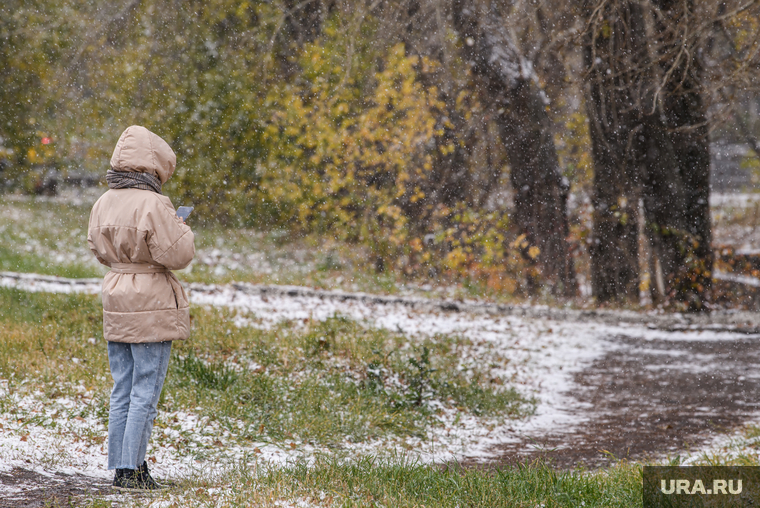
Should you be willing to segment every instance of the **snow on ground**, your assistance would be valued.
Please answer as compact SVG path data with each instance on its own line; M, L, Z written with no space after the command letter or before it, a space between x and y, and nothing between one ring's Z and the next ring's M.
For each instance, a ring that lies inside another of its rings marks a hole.
M738 274L729 273L723 272L719 270L714 270L713 277L718 280L722 280L741 284L752 287L760 287L760 279L754 277Z
M709 199L711 208L726 208L731 207L744 208L758 204L760 204L760 193L718 193L712 192Z
M323 320L338 315L415 337L449 334L467 337L474 344L461 360L459 367L465 369L474 362L483 361L483 354L496 351L501 362L491 366L491 374L537 402L535 414L523 419L505 421L467 416L454 410L443 410L439 426L429 428L426 439L409 438L402 442L343 443L346 451L375 454L399 451L416 455L421 461L444 461L454 459L484 460L490 457L495 446L562 429L568 432L584 423L584 408L578 406L571 394L574 374L620 345L611 339L620 336L636 337L645 342L665 337L670 340L731 340L739 335L723 331L666 331L648 328L644 325L588 321L581 319L552 320L510 315L495 315L423 309L392 300L350 299L320 295L251 292L232 285L218 286L193 284L190 293L191 301L198 305L238 309L235 325L267 328L281 321ZM90 396L84 389L76 401L64 399L44 400L44 395L32 392L22 396L14 394L12 402L18 413L33 414L34 419L16 420L12 410L0 413L0 472L20 467L44 473L52 468L61 472L73 471L95 477L107 477L104 435L106 431L93 417L73 416L74 406L86 404ZM243 446L228 444L230 432L200 420L190 412L160 414L154 434L154 446L148 454L155 458L157 476L179 477L206 468L240 461L275 466L329 451L297 442L295 448L262 442ZM0 273L0 286L32 291L98 293L101 279L74 280L29 274ZM192 451L205 450L208 456L226 460L195 461ZM79 437L84 431L101 435L101 443ZM0 386L0 398L6 395L7 384Z
M83 387L79 387L80 396L74 399L63 397L51 399L41 392L31 389L22 395L16 389L10 394L7 380L0 380L0 399L4 399L4 409L0 415L0 471L8 471L16 467L33 468L44 474L51 469L64 474L83 474L95 477L103 477L107 474L102 466L106 453L103 443L97 445L91 437L107 431L94 416L82 417L77 410L88 403L93 395Z
M713 231L713 245L721 246L728 245L733 247L738 255L751 255L760 253L760 228L757 224L753 225L737 224L729 224Z
M98 294L101 291L102 279L70 279L54 276L48 276L35 274L8 272L0 272L0 287L8 287L33 292L72 293Z
M718 434L699 450L691 450L681 455L681 465L719 465L733 461L733 465L742 465L742 459L748 459L753 463L758 460L758 448L760 448L760 413L754 413L747 419L752 422L727 434Z
M733 246L738 254L757 254L760 250L760 230L757 226L757 220L760 213L760 193L713 193L710 197L710 202L713 224L713 244L718 246L729 245ZM742 219L737 221L737 217Z
M38 473L52 483L68 481L61 475L82 476L99 479L110 484L114 471L107 471L107 429L92 415L81 417L80 409L93 403L92 394L80 386L79 395L74 399L63 397L50 399L40 392L32 390L23 395L18 395L19 389L9 394L7 381L0 381L0 399L5 399L5 409L0 415L0 473L8 473L17 468ZM243 463L250 467L268 467L286 464L300 457L311 457L317 451L311 446L302 446L295 450L269 443L254 443L246 448L219 445L229 438L229 432L220 428L217 422L210 422L186 412L161 413L154 430L147 460L154 476L158 478L179 478L192 475L212 478L223 472L223 468ZM0 485L0 493L6 500L23 499L28 490L40 486L23 482L15 485ZM115 493L102 499L120 502L119 506L144 506L145 500L135 499L129 494ZM182 495L169 494L149 505L153 507L185 505ZM229 506L227 497L234 494L220 489L217 496L212 488L205 492L217 501L215 506ZM313 506L307 501L281 502L282 508ZM209 450L209 460L199 462L190 454Z

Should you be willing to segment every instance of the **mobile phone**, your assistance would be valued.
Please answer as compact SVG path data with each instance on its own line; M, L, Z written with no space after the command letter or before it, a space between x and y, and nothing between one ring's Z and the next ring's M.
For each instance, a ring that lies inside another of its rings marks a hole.
M181 218L185 222L187 218L193 210L195 208L192 206L181 206L177 208L176 212L177 216Z

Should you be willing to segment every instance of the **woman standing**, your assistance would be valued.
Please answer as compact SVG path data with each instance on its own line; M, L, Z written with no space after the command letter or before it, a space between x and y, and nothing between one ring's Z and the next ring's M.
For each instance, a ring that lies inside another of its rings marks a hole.
M190 328L188 297L171 270L186 268L194 256L194 234L178 216L169 198L161 194L161 186L173 175L177 157L165 141L144 127L132 125L122 133L114 150L107 176L109 190L94 204L89 221L88 244L100 263L110 267L102 286L104 336L108 343L108 357L114 384L110 399L108 455L108 470L116 470L113 486L121 490L151 490L161 488L149 474L145 456L167 370L172 340L188 339Z

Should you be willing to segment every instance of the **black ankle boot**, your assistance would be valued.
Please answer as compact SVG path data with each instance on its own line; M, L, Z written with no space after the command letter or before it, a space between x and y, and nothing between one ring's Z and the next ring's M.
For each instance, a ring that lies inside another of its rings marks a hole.
M117 468L115 474L112 486L118 490L133 490L137 489L137 470L124 468Z
M150 475L147 468L147 463L144 462L138 469L117 469L114 479L113 486L117 490L134 492L151 491L157 490L165 488L157 483Z
M166 487L159 484L152 478L148 469L147 462L148 461L144 461L137 469L137 473L139 480L151 490L166 488Z

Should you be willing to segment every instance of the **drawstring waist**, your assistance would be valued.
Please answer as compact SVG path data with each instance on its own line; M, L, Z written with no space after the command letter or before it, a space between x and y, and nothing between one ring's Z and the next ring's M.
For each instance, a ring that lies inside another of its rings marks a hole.
M166 273L170 271L169 269L163 266L144 263L112 263L110 267L112 272L119 273Z

